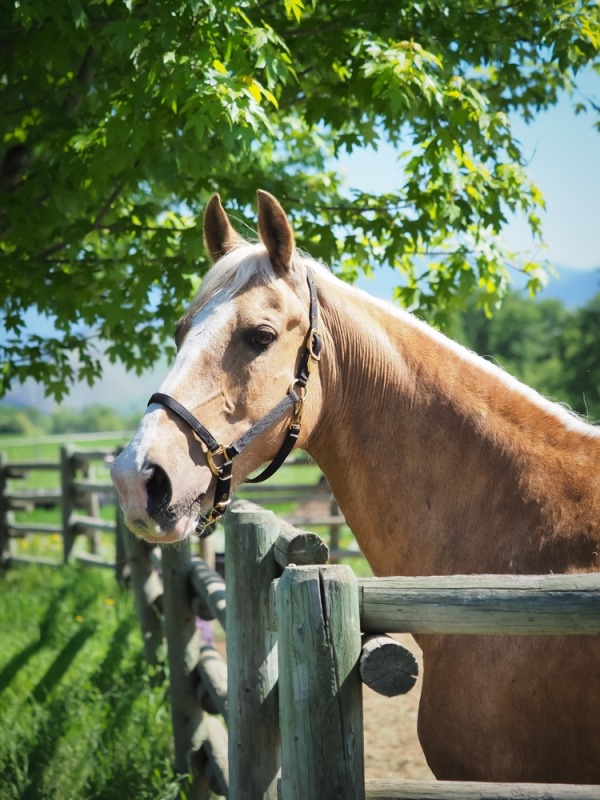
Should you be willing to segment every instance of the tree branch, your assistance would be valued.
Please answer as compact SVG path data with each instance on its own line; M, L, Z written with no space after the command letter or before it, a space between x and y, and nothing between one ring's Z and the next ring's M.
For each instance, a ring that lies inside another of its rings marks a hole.
M98 230L102 225L102 221L115 201L119 196L123 190L126 182L120 181L117 185L104 204L96 216L92 225L92 230Z
M102 221L115 201L123 190L125 183L119 182L97 214L89 231L99 230L102 226ZM37 262L46 260L55 253L65 248L69 243L64 240L53 245L40 253L36 257Z

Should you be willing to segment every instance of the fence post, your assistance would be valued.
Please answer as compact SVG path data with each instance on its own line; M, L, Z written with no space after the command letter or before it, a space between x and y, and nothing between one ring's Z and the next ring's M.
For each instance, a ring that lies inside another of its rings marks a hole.
M82 502L86 514L91 517L100 518L100 506L99 497L96 492L88 492ZM87 536L89 551L94 554L99 554L101 551L101 534L99 529L91 529ZM91 461L87 460L81 464L82 474L84 478L95 478L95 469Z
M131 566L129 562L129 554L126 548L126 537L133 535L126 529L122 512L117 498L115 496L115 573L117 581L120 586L126 586L128 581L131 577Z
M211 792L208 782L198 767L197 756L207 735L206 727L203 723L203 709L196 696L197 677L196 668L199 660L200 646L195 617L191 610L188 579L190 566L189 539L175 546L167 546L162 549L162 561L164 592L164 623L167 642L170 684L171 711L175 751L175 768L178 774L190 774L190 783L185 795L191 800L209 800Z
M117 505L116 522L116 536L127 556L138 619L142 635L146 659L150 665L157 665L159 660L159 649L163 642L162 624L159 613L162 604L163 590L162 582L150 558L150 552L151 546L128 531L125 525L121 509Z
M75 490L74 486L75 474L75 467L71 447L63 445L60 449L61 496L61 511L63 531L63 557L64 563L68 562L72 551L75 539L74 527L72 523L72 517L75 507Z
M227 661L228 665L228 709L230 798L237 800L276 800L280 760L279 755L280 744L277 701L277 637L270 627L270 590L272 581L281 573L271 552L279 531L279 522L273 513L248 503L240 504L228 512L226 520L226 543L225 548Z
M0 452L0 568L6 567L10 564L11 550L11 546L9 532L9 510L10 506L6 497L8 480L5 469L6 457L4 453Z
M358 592L356 580L350 568L344 565L287 567L276 589L279 642L279 688L282 747L281 797L285 800L330 800L334 798L364 800L364 759L361 687L358 666L361 649Z

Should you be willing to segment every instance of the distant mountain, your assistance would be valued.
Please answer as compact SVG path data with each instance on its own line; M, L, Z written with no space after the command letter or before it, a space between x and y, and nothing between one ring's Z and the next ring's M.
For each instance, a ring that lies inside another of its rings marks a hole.
M549 274L547 285L535 296L540 299L553 298L561 300L567 308L576 308L588 302L596 294L600 292L600 266L590 270L579 270L563 266L553 266L554 274ZM370 294L383 299L392 299L394 287L402 284L402 276L396 271L387 266L375 271L373 279L362 276L358 278L356 285ZM519 273L512 274L513 286L516 290L523 290L527 279Z
M600 266L590 270L578 270L562 266L554 267L558 276L550 276L548 283L537 297L544 298L560 299L567 308L576 308L585 304L600 292Z

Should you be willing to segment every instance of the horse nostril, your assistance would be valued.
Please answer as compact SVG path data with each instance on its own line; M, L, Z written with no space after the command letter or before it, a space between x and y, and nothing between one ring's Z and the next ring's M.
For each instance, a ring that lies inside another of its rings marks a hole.
M149 476L146 483L147 497L147 508L148 514L152 517L167 510L171 501L172 495L171 483L167 475L163 469L156 465L151 465L149 469Z

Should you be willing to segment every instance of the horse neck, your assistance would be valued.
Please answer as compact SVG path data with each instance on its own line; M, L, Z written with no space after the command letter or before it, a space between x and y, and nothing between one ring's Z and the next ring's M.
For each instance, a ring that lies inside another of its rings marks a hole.
M560 420L528 398L526 389L520 390L484 363L460 353L456 346L405 315L385 308L353 290L327 285L323 293L322 310L325 344L320 370L323 394L321 419L311 434L307 448L322 469L349 524L376 574L439 574L481 572L535 572L553 568L552 559L546 564L538 537L544 526L560 524L558 511L542 507L540 499L548 481L557 481L560 475L545 465L545 447L558 447L566 459L573 450L573 440ZM587 469L598 456L600 439L596 437Z

